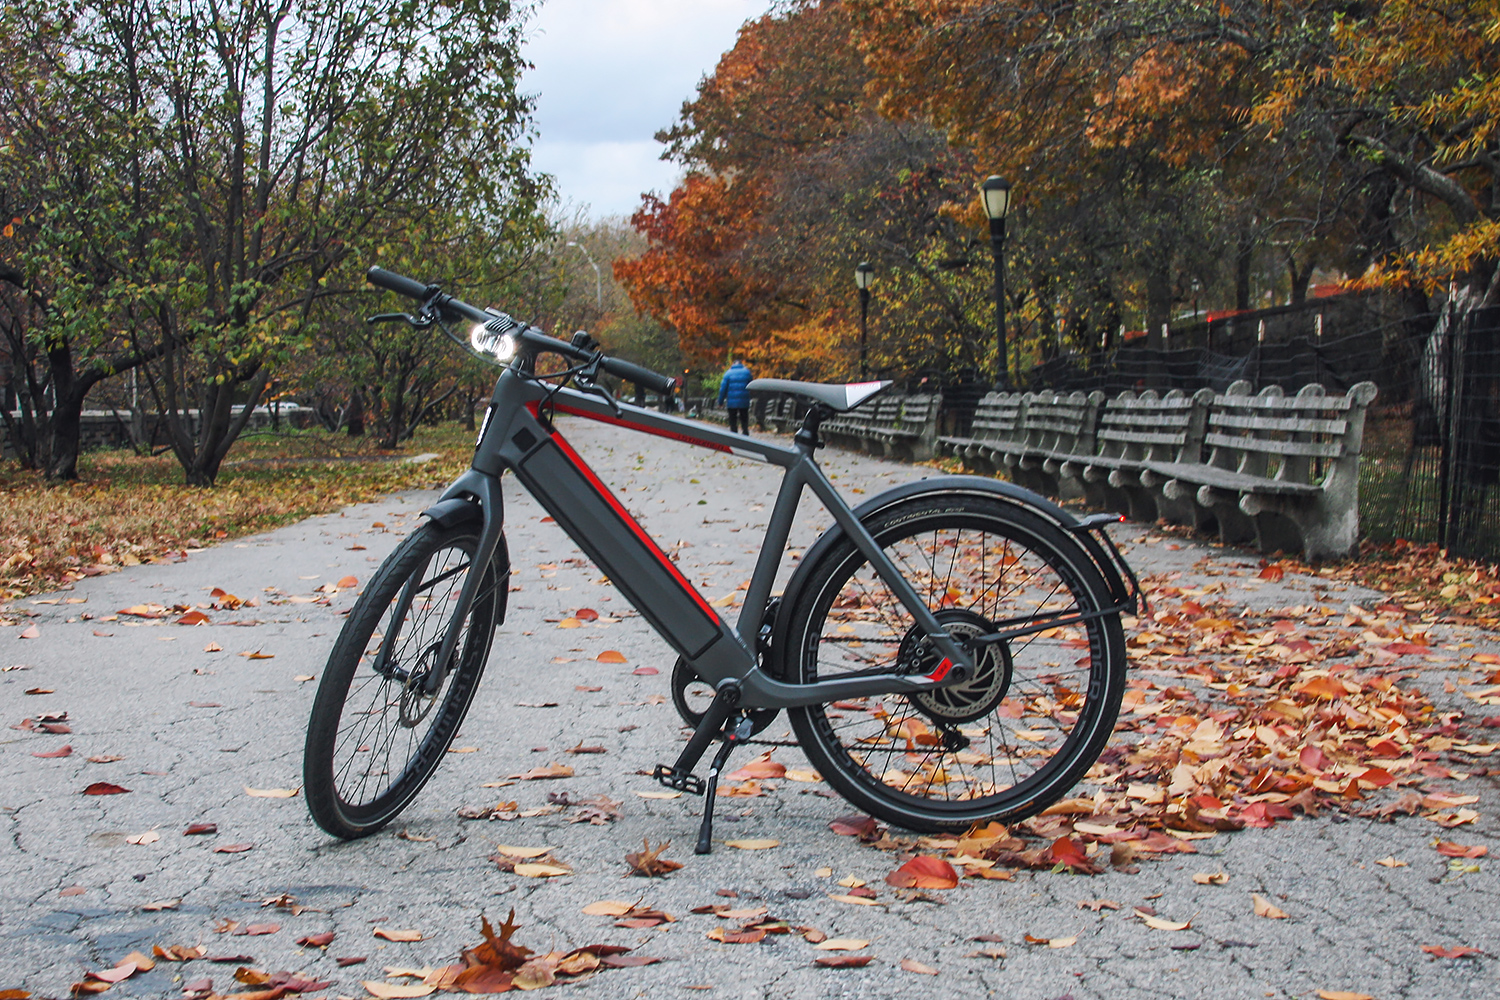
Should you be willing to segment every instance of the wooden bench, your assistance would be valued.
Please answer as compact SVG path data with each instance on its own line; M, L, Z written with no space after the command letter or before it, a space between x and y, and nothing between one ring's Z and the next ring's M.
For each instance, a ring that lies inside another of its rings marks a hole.
M1097 453L1069 455L1060 461L1059 476L1062 484L1086 498L1090 506L1127 513L1132 520L1150 523L1160 518L1191 522L1191 514L1140 481L1147 462L1195 462L1201 460L1208 407L1214 393L1205 387L1190 396L1177 388L1160 397L1155 390L1127 391L1104 402L1095 436Z
M1329 396L1321 385L1311 383L1289 398L1275 385L1252 396L1250 383L1239 381L1211 400L1203 445L1211 451L1206 462L1146 460L1139 482L1186 506L1198 528L1216 527L1225 542L1255 541L1263 552L1302 550L1308 560L1347 555L1358 538L1358 468L1366 408L1378 392L1373 382L1358 383L1342 396Z
M1025 400L1021 393L1006 393L992 392L984 396L977 405L971 424L970 434L966 436L939 436L936 444L941 452L960 459L979 470L993 474L1003 471L1005 455L1018 453L1024 448L1024 437L1020 431ZM1000 460L998 465L991 458Z

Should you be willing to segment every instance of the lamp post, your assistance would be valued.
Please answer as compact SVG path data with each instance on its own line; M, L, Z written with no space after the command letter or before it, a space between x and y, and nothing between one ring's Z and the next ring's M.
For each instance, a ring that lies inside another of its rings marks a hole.
M565 246L579 248L595 271L596 279L596 304L602 314L602 278L600 268L586 248L579 242L569 240Z
M854 275L860 304L860 352L859 359L861 380L867 379L868 370L867 359L867 325L870 296L870 286L873 280L874 267L867 262L861 262L856 266Z
M984 180L980 186L984 208L989 220L994 272L997 362L996 380L1000 388L1008 390L1012 387L1009 368L1008 349L1005 316L1005 278L1004 265L1005 221L1011 202L1011 183L1001 177L992 175Z

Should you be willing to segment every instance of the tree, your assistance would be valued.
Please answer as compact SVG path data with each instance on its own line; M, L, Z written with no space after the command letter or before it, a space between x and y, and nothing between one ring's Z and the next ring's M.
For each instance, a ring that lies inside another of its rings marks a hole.
M45 71L9 81L12 108L76 109L106 141L86 151L55 141L73 173L86 177L86 198L48 204L47 233L28 257L27 276L49 275L62 289L48 302L48 324L37 336L73 347L84 333L118 329L143 368L188 483L208 486L281 362L310 346L322 300L357 288L363 265L439 234L481 255L508 240L521 244L536 237L537 202L546 189L527 174L528 152L516 142L526 129L530 103L516 92L520 21L506 0L456 0L413 6L403 0L258 0L236 5L194 0L161 10L153 0L89 0L70 18L59 1L12 10L10 25L22 45L56 36ZM33 127L39 136L54 135L58 121L44 116ZM82 265L104 262L106 281Z

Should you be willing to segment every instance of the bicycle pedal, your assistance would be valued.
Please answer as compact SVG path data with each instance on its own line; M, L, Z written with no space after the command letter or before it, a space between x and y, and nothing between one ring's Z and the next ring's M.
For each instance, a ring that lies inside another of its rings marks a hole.
M688 772L680 771L669 765L657 764L652 775L653 779L669 788L695 795L704 795L707 787L704 780Z

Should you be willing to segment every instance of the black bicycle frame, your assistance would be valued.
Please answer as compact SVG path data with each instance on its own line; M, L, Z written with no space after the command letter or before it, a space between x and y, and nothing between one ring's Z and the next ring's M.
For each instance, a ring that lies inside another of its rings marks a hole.
M962 682L973 673L974 657L953 640L850 509L812 457L810 442L789 448L583 392L543 384L508 368L499 378L479 436L471 468L446 490L433 512L456 501L478 504L484 518L473 566L486 567L502 537L503 514L499 477L509 469L569 536L699 676L716 687L731 679L740 685L739 705L748 709L779 709L865 696L920 693ZM574 415L782 467L784 476L735 629L726 624L551 423L552 413ZM878 674L789 685L770 676L758 664L757 639L803 489L811 489L944 657L930 675ZM469 573L439 655L426 683L430 692L439 688L484 573Z

